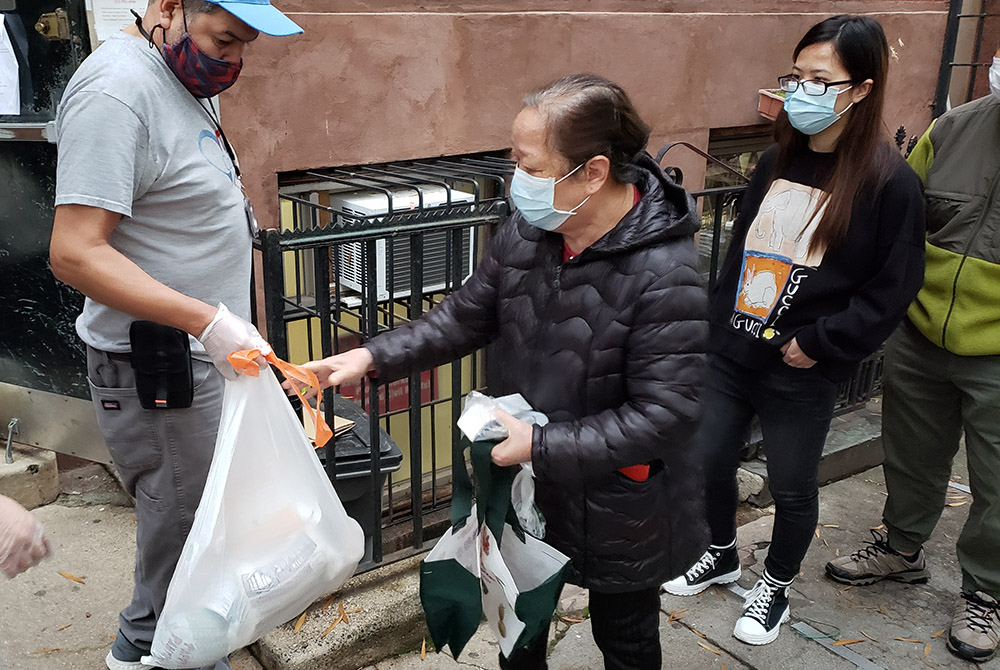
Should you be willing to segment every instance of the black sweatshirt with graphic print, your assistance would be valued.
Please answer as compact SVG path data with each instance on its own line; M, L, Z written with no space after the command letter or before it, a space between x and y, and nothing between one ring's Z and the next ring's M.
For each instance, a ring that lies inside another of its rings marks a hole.
M794 337L805 354L816 361L819 372L837 382L852 376L859 362L878 349L904 317L907 308L922 284L924 263L924 208L921 181L900 155L890 178L881 189L865 186L854 204L848 232L841 242L830 249L809 251L809 242L823 213L812 216L834 166L835 155L806 151L794 157L772 183L778 150L775 145L763 154L742 200L726 258L711 296L710 351L755 370L784 364L780 348Z

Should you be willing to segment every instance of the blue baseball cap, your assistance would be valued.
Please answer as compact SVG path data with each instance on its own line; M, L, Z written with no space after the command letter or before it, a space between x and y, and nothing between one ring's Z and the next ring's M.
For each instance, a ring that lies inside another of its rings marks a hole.
M294 34L303 33L303 29L272 5L269 0L207 0L218 5L241 20L254 29L271 36L286 36Z

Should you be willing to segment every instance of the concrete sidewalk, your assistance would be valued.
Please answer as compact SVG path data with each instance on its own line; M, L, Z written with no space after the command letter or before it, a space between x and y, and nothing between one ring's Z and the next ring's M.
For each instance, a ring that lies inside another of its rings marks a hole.
M932 636L948 626L960 580L954 547L969 505L948 507L927 550L932 577L930 584L911 586L889 583L847 590L823 578L823 565L830 557L856 548L869 537L868 529L879 524L884 495L881 471L876 469L824 487L821 492L821 525L792 595L792 621L785 625L776 644L754 648L736 641L731 635L742 601L734 592L716 587L695 598L663 597L661 627L665 667L699 669L786 668L827 670L865 668L903 669L976 667L956 659L945 648L945 638ZM99 670L117 627L117 614L130 597L135 525L131 511L96 465L90 471L63 483L63 495L53 504L35 510L53 542L56 556L16 579L0 581L0 670ZM417 651L369 665L366 670L436 670L444 668L497 668L497 646L484 626L468 646L457 664L448 654L429 651L424 661ZM604 667L587 621L573 625L559 622L549 665L552 670L580 670ZM760 571L773 518L766 515L740 528L745 570L741 585L749 588ZM862 639L848 646L830 647L798 635L791 627L808 619L818 628L829 630L822 622L840 627L840 639ZM260 670L261 666L244 650L231 657L236 670ZM956 463L956 474L960 482L966 481L964 455ZM984 670L1000 670L999 660L980 666ZM398 611L381 611L379 617L402 616ZM351 670L357 666L340 662L334 667ZM681 620L670 622L672 611ZM851 656L848 660L832 650Z
M118 613L131 598L135 543L135 521L129 499L102 466L94 464L73 470L60 477L62 493L55 503L34 510L53 546L53 557L11 581L0 575L0 670L105 670L104 659L118 630ZM260 670L261 666L245 650L231 656L235 670Z

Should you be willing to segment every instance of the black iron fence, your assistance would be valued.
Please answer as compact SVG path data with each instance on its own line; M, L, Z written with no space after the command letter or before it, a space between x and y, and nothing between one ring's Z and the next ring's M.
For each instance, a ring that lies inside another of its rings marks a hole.
M281 230L265 230L256 244L261 253L265 311L258 323L266 326L267 335L278 356L299 363L346 351L383 332L415 320L462 284L475 267L492 229L507 216L506 184L514 163L490 156L419 161L307 172L286 180L280 190ZM452 447L459 439L457 421L465 394L488 385L489 351L389 384L375 379L323 393L324 406L337 415L355 421L354 428L321 449L319 455L349 511L365 529L368 548L362 570L421 551L425 541L447 526L453 472ZM703 223L699 238L703 278L712 286L728 245L744 183L693 192ZM841 390L837 411L846 411L865 402L878 387L882 359L876 355ZM684 178L678 169L667 168L678 182Z
M281 230L264 230L257 245L261 252L266 333L278 356L298 363L346 351L379 334L416 319L461 285L474 268L491 227L507 216L505 176L513 170L509 160L487 156L332 169L300 174L280 189ZM480 353L457 362L389 384L371 378L335 396L332 388L324 391L324 406L357 423L345 438L334 439L319 453L346 506L366 531L368 550L361 569L373 568L392 554L397 558L422 548L428 527L445 521L451 483L451 445L458 440L457 420L464 395L485 385L485 354Z

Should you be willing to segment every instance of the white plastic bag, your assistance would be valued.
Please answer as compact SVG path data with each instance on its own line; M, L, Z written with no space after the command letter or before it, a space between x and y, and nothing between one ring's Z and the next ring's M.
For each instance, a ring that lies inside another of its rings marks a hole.
M459 427L470 441L497 441L505 439L508 435L506 428L495 416L495 409L502 409L518 419L527 423L542 426L548 424L548 418L543 414L534 410L520 394L513 394L496 398L474 391L468 394L463 411L457 423ZM516 475L512 489L512 505L519 521L526 532L538 539L544 538L545 530L545 518L534 503L534 479L533 470L530 463L524 463L520 472Z
M533 470L531 463L522 463L521 469L515 477L512 485L511 504L522 527L527 533L538 539L544 539L545 531L545 518L535 504L534 494L535 488Z
M170 669L196 668L208 665L249 644L300 613L313 601L337 589L352 575L364 553L364 536L359 524L348 517L273 372L268 367L256 378L242 375L235 381L227 381L214 457L195 520L168 589L165 605L157 623L150 656L142 658L144 664Z

